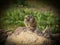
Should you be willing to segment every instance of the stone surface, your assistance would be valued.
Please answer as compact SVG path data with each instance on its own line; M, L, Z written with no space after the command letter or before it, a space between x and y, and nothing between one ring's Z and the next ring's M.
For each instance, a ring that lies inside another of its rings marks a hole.
M35 33L27 29L23 30L21 28L22 31L21 32L19 31L21 29L19 28L18 32L17 29L12 35L8 36L7 40L6 41L5 45L49 45L47 44L51 45L51 40L50 40L38 35Z

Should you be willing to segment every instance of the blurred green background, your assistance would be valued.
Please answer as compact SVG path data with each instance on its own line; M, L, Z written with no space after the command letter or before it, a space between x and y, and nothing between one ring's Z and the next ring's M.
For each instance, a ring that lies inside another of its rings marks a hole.
M8 8L4 11L3 15L5 16L1 17L0 21L2 22L0 29L10 30L14 30L18 27L24 27L25 26L23 22L24 20L24 16L27 15L31 15L35 17L37 22L37 28L41 29L39 30L43 30L48 26L50 26L53 33L56 33L58 29L59 25L58 26L59 21L58 23L59 17L54 11L53 7L52 7L47 4L40 2L30 1L32 2L21 0L17 0L17 1L13 3L15 4L13 4Z

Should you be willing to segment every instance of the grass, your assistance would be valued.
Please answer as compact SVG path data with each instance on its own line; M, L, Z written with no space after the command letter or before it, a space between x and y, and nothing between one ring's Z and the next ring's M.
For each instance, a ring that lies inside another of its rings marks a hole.
M35 17L37 22L37 28L41 29L39 30L43 30L48 26L50 26L52 31L53 31L53 32L57 30L58 24L58 20L59 20L57 15L56 15L51 11L47 11L43 12L38 10L37 8L32 8L34 9L26 7L22 7L19 5L18 7L14 6L15 7L10 7L9 9L5 11L4 15L0 20L1 20L3 24L2 25L3 28L7 30L14 30L18 27L20 26L23 27L24 25L23 20L24 22L24 16L27 15L31 15Z

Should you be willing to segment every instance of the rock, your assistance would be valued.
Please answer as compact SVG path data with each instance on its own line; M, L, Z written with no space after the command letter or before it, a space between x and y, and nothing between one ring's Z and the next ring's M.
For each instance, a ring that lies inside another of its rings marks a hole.
M37 29L33 32L40 36L43 36L43 34L41 30Z
M18 34L17 35L23 31L27 30L26 29L26 27L18 27L14 32L14 34Z
M16 30L12 35L8 36L7 40L6 41L5 45L51 45L52 40L50 40L41 36L40 36L33 32L29 30L24 28L26 30L20 31L19 32L20 29L20 27L18 31ZM23 29L23 28L22 27L22 29Z

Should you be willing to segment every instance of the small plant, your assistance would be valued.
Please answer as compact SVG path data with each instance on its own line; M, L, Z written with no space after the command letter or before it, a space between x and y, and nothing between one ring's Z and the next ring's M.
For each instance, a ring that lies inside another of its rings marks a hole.
M13 28L11 27L16 25L16 27L20 26L24 26L23 20L24 22L24 16L27 15L31 15L35 17L37 22L37 27L41 30L43 30L47 27L45 26L50 26L52 31L56 31L58 26L58 23L57 25L59 18L58 20L58 16L57 15L53 15L55 14L50 11L43 12L36 10L31 10L31 8L24 7L20 8L18 5L18 7L14 6L16 7L9 8L4 14L5 16L2 18L1 19L3 22L6 29L10 26L11 28Z

